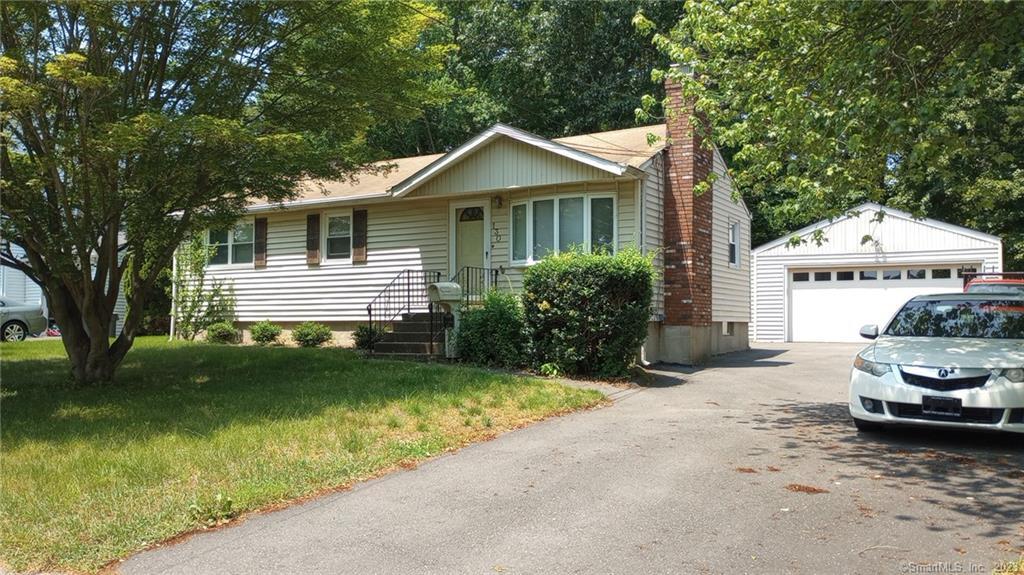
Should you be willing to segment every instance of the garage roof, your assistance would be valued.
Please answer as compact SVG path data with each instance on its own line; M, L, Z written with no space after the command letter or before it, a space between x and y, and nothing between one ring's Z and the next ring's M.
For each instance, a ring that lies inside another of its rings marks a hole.
M886 207L874 202L866 202L847 211L845 215L832 220L826 219L805 227L757 247L751 251L755 255L786 244L794 237L802 238L811 234L817 230L826 228L858 216L864 211L879 211L884 213L886 218L893 217L915 222L946 231L974 238L979 240L997 243L1002 242L999 237L968 228L929 218L918 218L907 212L892 208Z

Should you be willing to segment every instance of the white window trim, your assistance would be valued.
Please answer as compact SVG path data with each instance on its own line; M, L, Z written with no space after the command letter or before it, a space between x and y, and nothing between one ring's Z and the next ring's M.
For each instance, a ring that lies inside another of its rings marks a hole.
M730 267L737 269L741 267L742 258L740 249L742 230L740 222L730 222L728 229L727 246L735 246L734 252L737 261L733 262L729 261L728 263ZM727 261L729 257L729 253L727 251Z
M353 230L353 209L343 209L341 210L333 210L321 212L320 256L320 265L352 264L354 228ZM328 257L327 244L329 229L329 217L339 217L340 216L349 218L349 257L345 258L332 258Z
M208 263L206 267L218 270L243 269L253 269L255 266L255 246L256 244L255 217L247 217L239 220L233 225L229 227L227 236L228 242L228 262L223 264ZM233 254L234 236L234 231L239 225L250 224L253 228L253 257L251 262L245 263L232 263L231 260ZM205 243L207 247L211 246L209 234L211 230L207 229L204 235Z
M539 262L533 256L533 202L549 200L554 200L554 247L553 254L559 253L559 200L564 199L582 198L584 202L584 246L587 253L591 251L592 239L591 203L592 199L608 198L612 200L613 212L613 227L612 250L613 255L618 251L618 229L619 225L618 200L616 193L604 192L600 193L567 193L537 196L510 202L508 215L509 221L509 262L511 266L529 266ZM525 205L527 209L526 218L526 250L527 260L514 260L514 251L515 235L512 209L519 205Z

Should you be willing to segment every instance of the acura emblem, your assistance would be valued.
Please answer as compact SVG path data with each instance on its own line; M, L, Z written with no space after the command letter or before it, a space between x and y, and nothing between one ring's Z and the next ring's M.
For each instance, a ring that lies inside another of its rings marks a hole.
M945 368L942 368L938 369L938 376L941 378L945 378L949 376L949 370Z

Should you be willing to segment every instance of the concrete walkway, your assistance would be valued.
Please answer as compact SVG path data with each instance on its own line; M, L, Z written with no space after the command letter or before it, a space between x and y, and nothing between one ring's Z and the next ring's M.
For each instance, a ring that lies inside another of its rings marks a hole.
M609 389L615 400L611 407L550 420L354 488L132 557L119 567L122 573L770 573L900 573L939 563L990 573L996 561L1014 558L1024 549L1024 454L1021 438L914 430L858 437L845 413L845 383L857 345L791 345L730 355L698 374L658 370L646 389Z

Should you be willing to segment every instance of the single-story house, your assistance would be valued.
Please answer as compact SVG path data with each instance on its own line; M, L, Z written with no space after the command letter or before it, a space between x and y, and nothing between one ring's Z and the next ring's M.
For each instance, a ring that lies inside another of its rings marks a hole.
M293 201L252 205L233 231L209 231L208 242L219 247L208 268L208 277L229 280L235 290L237 319L242 327L265 318L289 327L306 319L326 323L339 333L349 331L367 319L384 298L391 303L378 313L395 314L395 302L407 297L415 303L421 294L398 296L395 285L408 289L410 273L416 278L468 280L463 270L485 270L486 282L500 289L520 290L525 269L546 255L574 246L618 250L630 245L652 254L660 275L644 355L646 360L697 364L709 355L748 347L750 212L734 195L724 161L717 150L702 148L693 136L678 87L668 87L674 112L664 124L553 139L548 139L502 124L494 125L449 153L394 159L376 165L386 171L365 174L353 181L310 182ZM694 194L694 185L714 171L717 175L710 193Z
M911 214L872 203L866 203L852 209L847 215L832 221L822 221L758 247L752 251L752 339L767 342L860 342L859 329L866 324L884 325L908 299L918 295L963 291L963 272L1002 271L1002 243L999 237L935 220L914 218ZM819 229L824 234L820 246L811 239Z

